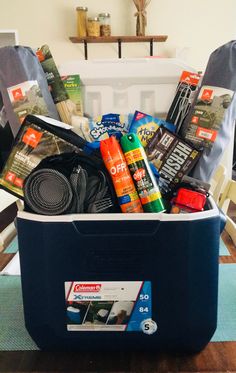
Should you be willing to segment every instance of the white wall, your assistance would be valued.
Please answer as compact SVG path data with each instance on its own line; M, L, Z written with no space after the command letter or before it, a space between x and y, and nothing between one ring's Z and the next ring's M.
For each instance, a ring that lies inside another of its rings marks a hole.
M72 0L1 0L0 28L18 29L20 44L27 45L35 48L47 43L50 47L57 63L73 59L83 59L83 46L79 44L72 44L67 37L76 35L76 6L88 6L90 15L96 15L100 12L107 11L111 13L113 35L135 35L135 8L132 0L82 0L78 1ZM148 16L147 34L168 34L167 43L155 44L154 53L174 58L176 48L190 47L187 62L198 70L204 70L209 54L217 47L232 39L236 36L236 24L235 20L236 10L236 0L221 0L152 0L147 10ZM89 46L89 58L113 58L117 56L117 46L113 44L98 44ZM123 48L123 57L135 57L149 55L149 44L126 44Z

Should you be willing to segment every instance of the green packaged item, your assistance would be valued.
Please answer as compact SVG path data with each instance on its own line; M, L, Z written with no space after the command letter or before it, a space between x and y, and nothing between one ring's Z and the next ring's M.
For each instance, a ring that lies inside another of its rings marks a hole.
M56 65L48 45L44 45L39 49L38 49L36 53L41 64L44 72L46 76L48 84L54 103L57 104L68 99L69 98L68 93L67 93L63 83Z
M153 174L148 163L145 151L137 135L132 133L125 135L121 138L121 146L124 153L125 157L127 163L136 188L140 198L143 208L145 212L161 212L165 211L164 205L160 191Z
M80 76L78 75L69 75L65 76L62 76L61 78L63 82L64 87L71 101L71 115L82 116L83 116L83 107L81 89L81 83Z

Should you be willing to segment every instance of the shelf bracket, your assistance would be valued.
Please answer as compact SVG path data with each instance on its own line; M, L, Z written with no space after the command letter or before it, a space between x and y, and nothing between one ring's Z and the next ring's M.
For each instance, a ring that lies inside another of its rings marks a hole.
M150 56L153 56L153 39L151 39L150 42Z
M84 55L86 61L88 58L88 51L87 42L84 38Z
M122 58L122 43L121 39L118 39L118 57L119 59Z

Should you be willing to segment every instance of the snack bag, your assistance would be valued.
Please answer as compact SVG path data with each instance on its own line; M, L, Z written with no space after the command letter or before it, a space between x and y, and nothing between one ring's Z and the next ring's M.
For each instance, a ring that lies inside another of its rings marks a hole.
M80 136L89 142L98 142L105 139L109 138L109 136L114 135L117 137L121 137L123 133L124 134L128 132L129 117L127 115L113 114L106 114L93 119L89 119L85 117L81 117L73 116L72 121L73 130Z
M140 111L136 111L133 117L129 130L130 133L135 133L138 137L142 144L144 148L145 147L156 131L159 127L161 125L165 126L167 128L171 131L175 132L175 126L163 120L141 112Z

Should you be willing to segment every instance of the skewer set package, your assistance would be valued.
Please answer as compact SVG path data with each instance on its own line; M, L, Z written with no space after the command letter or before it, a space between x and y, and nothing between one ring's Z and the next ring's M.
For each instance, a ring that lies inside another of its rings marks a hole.
M176 133L180 130L181 126L189 111L195 93L200 80L200 75L198 74L186 71L183 71L178 84L173 102L172 103L168 112L166 119L167 122L172 123L176 126Z
M36 53L40 62L45 73L53 100L56 106L61 119L65 123L71 124L71 111L70 107L71 103L69 99L69 95L68 94L61 78L55 62L48 46L49 45L43 45Z

